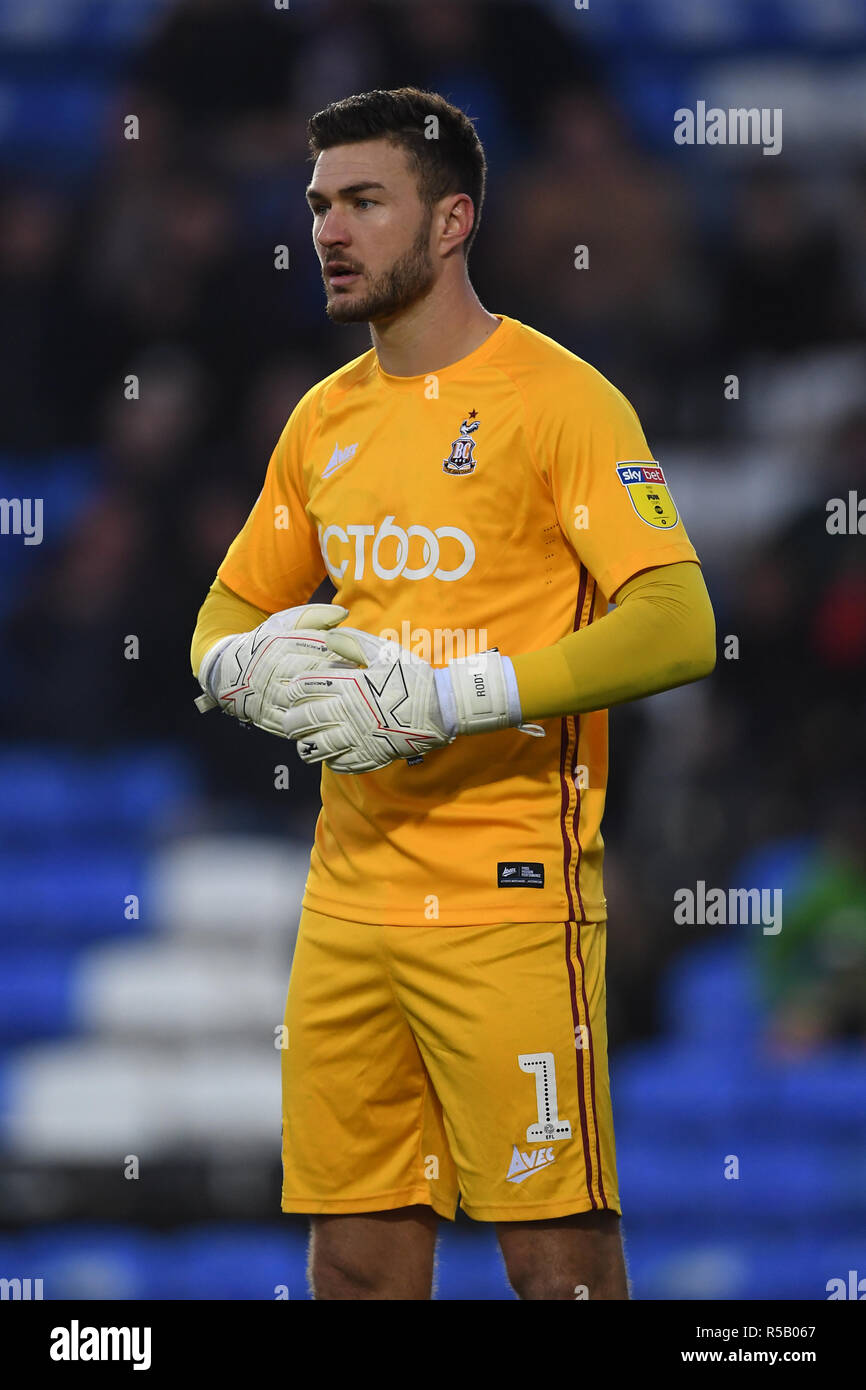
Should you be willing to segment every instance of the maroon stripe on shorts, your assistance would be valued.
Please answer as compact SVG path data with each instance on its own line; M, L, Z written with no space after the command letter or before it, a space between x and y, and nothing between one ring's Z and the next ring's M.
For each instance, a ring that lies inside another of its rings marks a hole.
M576 926L576 953L581 969L581 986L589 1047L590 1065L591 1104L595 1130L599 1193L603 1208L608 1206L604 1188L601 1161L599 1128L595 1089L595 1072L594 1051L589 1008L586 992L585 971L581 948L580 931L580 924Z
M587 1190L594 1210L598 1205L593 1191L592 1174L592 1159L589 1142L586 1109L586 1101L583 1070L581 1057L582 1051L575 1048L579 1107ZM577 1004L575 973L571 955L571 942L572 922L567 922L566 927L566 960L569 977L571 1004L575 1038L581 1025Z

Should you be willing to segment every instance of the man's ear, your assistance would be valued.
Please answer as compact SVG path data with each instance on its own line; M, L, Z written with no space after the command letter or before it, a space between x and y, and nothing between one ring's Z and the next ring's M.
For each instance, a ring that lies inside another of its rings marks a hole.
M475 218L474 208L471 198L466 194L455 194L444 200L443 217L443 232L451 244L450 249L457 245L463 246L471 233Z

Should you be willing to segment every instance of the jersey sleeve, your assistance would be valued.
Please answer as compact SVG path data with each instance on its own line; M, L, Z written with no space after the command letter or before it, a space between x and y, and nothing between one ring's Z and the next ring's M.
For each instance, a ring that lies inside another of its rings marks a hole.
M716 625L711 602L699 565L679 562L642 572L621 587L616 607L588 626L570 633L552 646L512 657L523 720L535 720L600 709L653 694L706 677L716 665Z
M306 509L306 498L302 472L304 442L312 420L313 393L309 392L295 408L280 437L271 457L262 489L242 529L232 543L217 573L225 585L250 603L270 614L306 602L326 575L315 526Z
M199 611L191 645L190 656L193 674L197 676L203 660L206 655L216 643L226 636L251 631L270 615L234 593L217 577L211 586Z
M643 569L684 561L699 561L672 496L662 461L654 460L635 410L622 394L590 364L579 362L551 382L543 393L535 434L538 464L552 492L561 531L608 599L623 583Z

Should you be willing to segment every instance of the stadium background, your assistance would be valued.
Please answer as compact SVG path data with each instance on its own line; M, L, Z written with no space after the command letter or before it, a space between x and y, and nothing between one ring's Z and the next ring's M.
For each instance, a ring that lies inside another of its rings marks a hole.
M278 1284L304 1299L304 1220L279 1215L279 1024L317 800L317 779L287 746L195 711L187 651L196 612L226 547L255 499L276 435L306 387L368 346L366 329L329 326L304 203L306 115L343 94L411 82L443 92L474 116L491 165L489 197L469 269L483 303L543 330L599 367L634 402L701 555L718 622L720 662L709 681L611 712L612 772L606 819L611 1066L626 1245L638 1299L825 1299L828 1279L866 1273L866 854L864 702L866 655L866 537L827 535L826 500L866 490L866 14L856 0L696 3L692 0L615 0L426 4L293 0L289 12L257 0L0 0L0 494L45 499L42 545L0 534L0 660L5 679L0 764L0 1276L43 1278L45 1297L271 1299ZM783 152L675 145L672 112L702 99L710 105L783 108ZM510 1298L489 1227L462 1218L441 1232L439 1297ZM785 927L676 925L673 893L697 885L783 890ZM590 270L571 268L576 244L589 246ZM274 270L275 245L290 247L290 270ZM127 374L140 377L140 401L124 398ZM122 138L127 115L139 116L139 139ZM290 790L274 787L280 763L290 767ZM727 1155L739 1157L739 1179L724 1178Z

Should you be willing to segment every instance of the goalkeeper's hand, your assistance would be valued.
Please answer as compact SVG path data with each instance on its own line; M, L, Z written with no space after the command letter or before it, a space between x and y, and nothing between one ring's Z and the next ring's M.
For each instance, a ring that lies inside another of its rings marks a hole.
M273 734L291 738L284 727L286 683L298 675L337 660L325 641L326 630L348 617L347 608L331 604L314 604L294 607L272 615L251 632L230 635L217 642L204 657L197 675L204 694L194 701L201 713L217 707L246 724L253 724Z
M359 773L375 770L400 759L418 762L427 751L450 744L460 734L480 733L513 726L540 736L545 731L537 725L523 724L512 663L495 649L456 660L439 670L398 644L358 629L344 628L324 635L329 650L345 663L353 663L355 669L323 668L295 678L285 687L283 725L287 735L297 741L299 756L307 763L325 762L334 772Z

